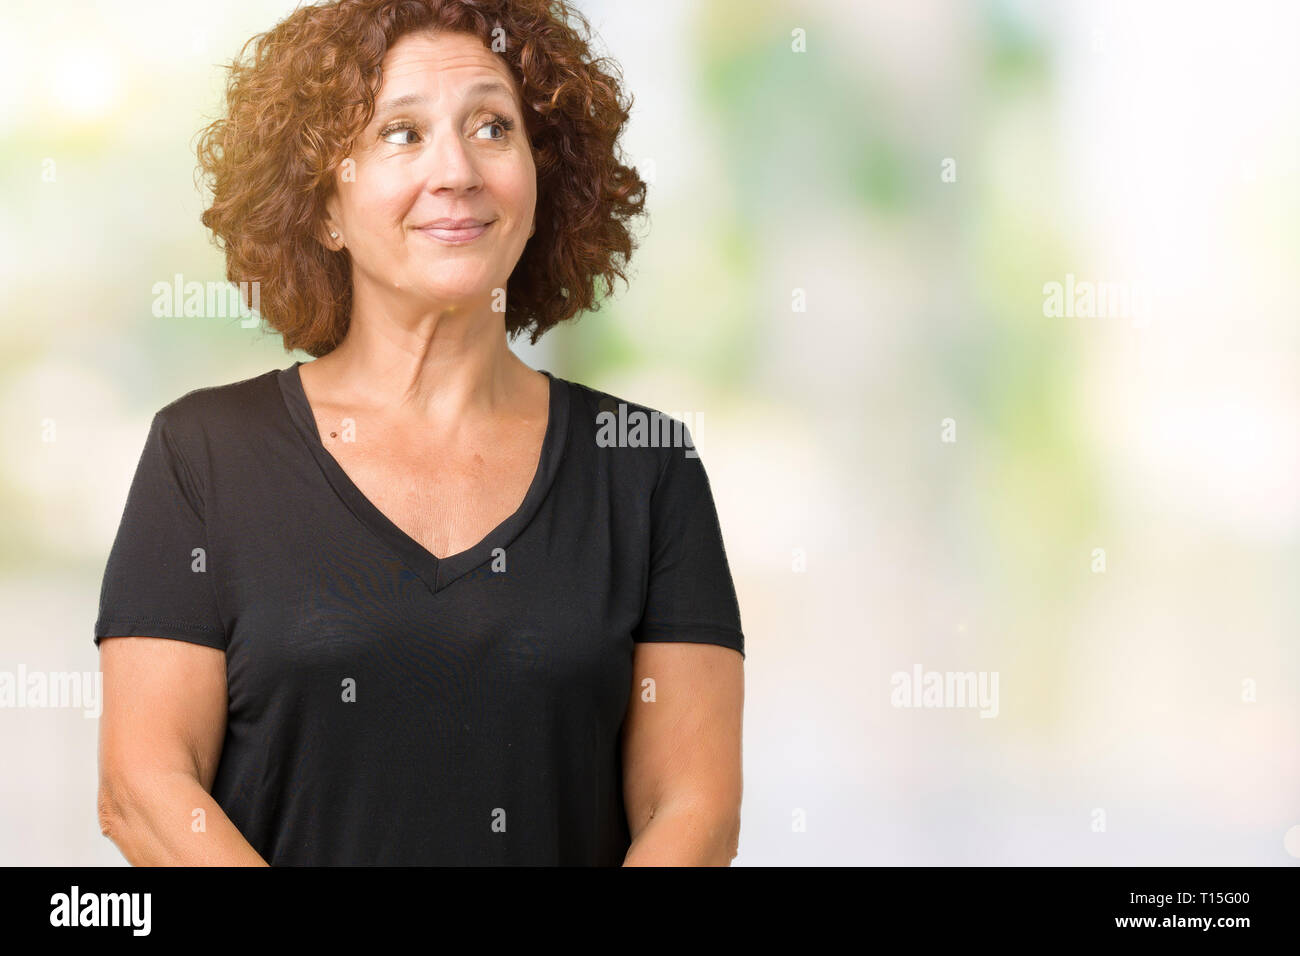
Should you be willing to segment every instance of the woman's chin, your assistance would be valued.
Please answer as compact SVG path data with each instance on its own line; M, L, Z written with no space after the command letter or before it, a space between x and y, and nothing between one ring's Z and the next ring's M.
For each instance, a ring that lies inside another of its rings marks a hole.
M433 281L422 281L409 288L412 294L420 296L430 304L448 307L462 306L466 308L480 308L484 302L490 301L501 284L496 284L480 279L459 281L442 279Z

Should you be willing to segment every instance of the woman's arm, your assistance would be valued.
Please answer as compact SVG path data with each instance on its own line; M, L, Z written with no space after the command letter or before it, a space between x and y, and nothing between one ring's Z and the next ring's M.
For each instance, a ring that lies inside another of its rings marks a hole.
M179 640L149 637L114 637L101 639L100 655L104 681L104 708L100 723L98 800L101 831L115 843L130 863L139 866L267 866L210 795L223 742L227 715L226 660L222 650Z
M718 645L678 642L639 642L634 645L632 693L623 731L624 799L632 841L624 866L728 865L738 852L742 788L743 659L738 651ZM646 677L653 679L654 701L647 700Z

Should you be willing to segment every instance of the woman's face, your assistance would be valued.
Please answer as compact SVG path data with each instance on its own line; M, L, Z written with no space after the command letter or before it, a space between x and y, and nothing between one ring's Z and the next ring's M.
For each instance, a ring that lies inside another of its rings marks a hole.
M394 293L415 303L417 309L479 308L491 301L495 289L504 289L533 229L536 200L536 173L517 88L505 64L473 35L455 33L405 35L391 47L382 63L382 82L373 119L356 139L351 158L335 175L336 190L327 203L330 219L325 241L336 249L346 246L352 259L354 300L391 299ZM438 220L474 220L487 226L456 232Z

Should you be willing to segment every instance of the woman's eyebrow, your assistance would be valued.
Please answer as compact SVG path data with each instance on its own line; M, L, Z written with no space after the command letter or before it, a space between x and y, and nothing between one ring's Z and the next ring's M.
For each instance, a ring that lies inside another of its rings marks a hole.
M513 92L499 80L481 80L471 85L465 92L465 98L469 99L491 93L500 93L513 101ZM391 98L382 102L376 111L377 115L401 108L426 103L426 98L419 94L410 93Z

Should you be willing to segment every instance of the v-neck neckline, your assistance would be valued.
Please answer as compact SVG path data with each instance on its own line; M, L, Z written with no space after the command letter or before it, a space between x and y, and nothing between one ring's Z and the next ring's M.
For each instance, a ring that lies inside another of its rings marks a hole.
M299 368L304 362L299 361L278 372L278 383L290 417L332 488L359 520L398 554L406 565L435 593L492 558L494 549L506 549L531 522L554 482L567 441L569 405L566 384L546 370L538 370L548 377L550 385L548 419L537 467L527 491L518 509L485 535L479 542L460 552L439 558L403 530L363 494L322 442L315 416L302 384Z

